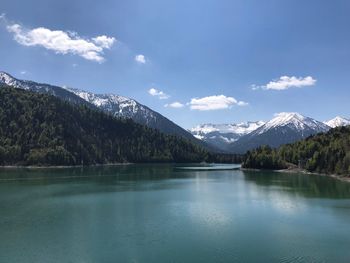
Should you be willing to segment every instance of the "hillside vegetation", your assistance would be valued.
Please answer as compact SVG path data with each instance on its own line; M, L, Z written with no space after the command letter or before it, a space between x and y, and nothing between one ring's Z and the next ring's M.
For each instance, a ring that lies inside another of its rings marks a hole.
M184 139L175 136L165 135L156 130L137 124L131 120L117 119L100 111L92 109L83 105L73 105L51 96L3 86L0 90L0 165L63 165L96 164L124 162L199 162L208 159L208 153L200 147Z
M350 174L350 126L331 129L329 132L315 135L294 143L281 146L277 149L273 149L267 146L262 146L254 150L247 152L244 158L243 167L247 168L270 169L283 169L292 166L297 166L311 172L334 174L349 176Z

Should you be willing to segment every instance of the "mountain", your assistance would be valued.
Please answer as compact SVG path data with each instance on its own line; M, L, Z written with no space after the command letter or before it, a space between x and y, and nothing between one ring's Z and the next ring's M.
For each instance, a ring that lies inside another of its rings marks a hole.
M138 123L158 130L167 134L180 136L190 140L208 149L215 150L199 140L193 137L191 133L182 128L160 114L143 105L132 99L117 95L109 94L94 94L94 93L81 90L69 88L64 88L47 84L44 84L26 80L21 80L17 79L5 72L0 72L0 84L6 85L26 90L52 95L75 104L83 104L93 108L98 108L116 117L125 118L129 118Z
M339 116L336 116L336 117L330 120L323 122L327 125L332 128L343 126L345 126L350 125L350 120Z
M308 117L306 117L298 113L290 113L284 112L282 113L276 114L275 118L269 121L252 132L243 136L231 144L229 148L231 152L238 153L244 153L248 150L256 148L262 145L268 145L272 147L277 147L282 144L291 143L317 133L329 131L330 127L323 123Z
M350 126L346 127L337 127L330 130L328 132L315 135L291 144L283 145L276 149L272 149L267 146L262 146L247 153L242 166L246 168L267 169L276 169L295 168L297 167L312 172L332 174L336 174L350 177Z
M4 87L0 88L0 165L56 165L99 164L121 162L198 162L206 160L208 153L202 148L178 136L166 135L158 131L136 123L129 119L118 119L99 110L83 105L73 104L52 96L15 88Z
M197 138L217 147L222 150L228 150L228 146L233 142L237 141L241 137L255 130L265 123L262 121L258 121L256 122L244 122L237 124L202 124L190 129L190 132Z
M9 74L5 72L0 72L0 84L22 89L29 91L41 93L55 96L60 98L66 101L76 104L80 104L89 105L86 101L72 93L60 87L47 84L39 83L27 80L20 80L13 77Z
M196 139L187 131L160 114L152 110L146 106L141 104L135 100L118 95L110 94L97 94L90 92L82 90L70 88L65 88L70 92L74 94L80 98L102 110L116 117L123 118L129 118L140 124L145 125L152 128L157 129L164 133L169 134L181 136L194 142L202 144Z

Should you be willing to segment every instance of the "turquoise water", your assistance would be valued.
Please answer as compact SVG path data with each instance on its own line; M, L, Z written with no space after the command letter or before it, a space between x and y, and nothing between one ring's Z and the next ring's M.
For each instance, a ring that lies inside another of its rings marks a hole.
M64 169L4 169L0 171L0 262L207 262L350 262L350 185L327 177L285 174L269 172L244 172L236 170L216 170L210 171L180 170L171 165L132 165L128 166Z

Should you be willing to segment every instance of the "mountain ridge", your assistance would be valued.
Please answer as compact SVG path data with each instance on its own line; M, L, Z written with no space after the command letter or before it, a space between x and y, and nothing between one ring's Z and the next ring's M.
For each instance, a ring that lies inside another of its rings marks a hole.
M253 121L234 124L210 124L212 123L201 124L189 129L194 136L209 143L227 151L237 153L237 151L242 154L246 150L254 146L258 146L266 144L274 147L277 145L273 141L273 137L258 140L254 143L251 142L252 138L253 137L266 132L274 133L276 140L279 141L281 136L286 138L286 140L281 140L282 144L293 142L314 134L327 131L332 128L337 127L350 125L350 120L342 117L337 116L331 120L322 122L312 118L304 116L302 114L295 112L282 112L274 115L276 116L267 122L262 121L252 122ZM256 125L255 128L238 131L231 127L247 127L248 124ZM274 130L279 127L282 127L279 132ZM244 147L244 143L252 146ZM292 135L290 130L294 131L295 135ZM251 137L248 141L247 137Z
M345 126L350 125L350 119L345 118L343 117L337 116L334 118L329 120L324 122L324 123L332 128L343 126Z
M137 123L147 126L151 128L157 129L166 134L180 136L200 145L211 151L217 151L217 149L209 146L204 142L195 138L192 134L159 113L140 103L135 100L123 96L112 94L97 94L83 90L58 86L26 80L21 80L14 77L8 73L0 70L0 83L26 90L52 95L75 104L83 104L92 108L96 108L120 118L130 118ZM108 100L108 104L96 103L96 99L100 99L101 102Z
M249 150L256 148L262 145L267 145L274 148L284 144L294 142L315 134L328 131L331 128L323 123L309 117L306 117L298 113L292 112L291 113L284 112L276 114L275 117L254 131L242 137L237 141L230 145L230 150L235 153L244 153Z
M190 132L197 138L202 140L223 150L228 150L228 145L231 143L236 141L242 136L249 133L265 123L262 121L249 121L247 122L243 122L236 124L235 123L231 124L212 124L210 123L198 125L190 129Z
M1 87L0 92L0 165L82 165L128 162L199 162L208 158L208 152L201 147L183 138L162 133L157 130L136 123L130 119L118 119L99 110L79 104L73 104L51 95L10 87Z

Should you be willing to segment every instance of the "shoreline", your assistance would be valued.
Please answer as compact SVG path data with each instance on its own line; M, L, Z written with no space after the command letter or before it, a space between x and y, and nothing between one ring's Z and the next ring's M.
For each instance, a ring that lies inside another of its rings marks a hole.
M137 163L129 162L124 162L122 163L111 163L101 164L81 165L41 165L10 165L5 165L1 166L0 164L0 169L49 169L53 169L74 168L86 168L90 167L109 166L116 166L133 165L140 164L144 165L149 164L156 164L160 165L169 164L189 164L189 162L135 162ZM215 163L195 162L190 162L193 164L230 164L235 165L237 164L241 165L238 163Z
M4 166L0 166L0 170L3 169L54 169L77 168L86 168L90 167L111 166L126 166L136 164L138 163L125 162L127 163L112 163L104 164L82 165L75 165L53 166L28 166L16 165ZM283 173L291 173L289 174L297 173L301 173L307 175L327 176L344 182L350 183L350 177L344 177L334 174L330 174L318 173L310 172L304 169L296 168L290 168L278 170L270 169L244 168L240 167L239 170L244 171L253 171L257 172L262 171L269 171ZM165 163L160 163L163 164Z
M136 163L131 163L127 162L125 163L112 163L102 164L84 165L70 165L52 166L32 166L18 165L14 165L0 166L0 169L55 169L74 168L95 167L104 166L116 166L131 165Z
M278 170L259 169L253 168L241 168L242 171L270 171L284 173L291 173L289 174L297 173L301 173L307 175L313 175L330 177L341 181L344 182L350 183L350 177L342 177L338 175L334 174L330 174L318 173L310 172L304 169L296 168L290 168Z

